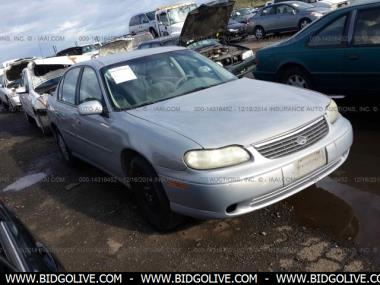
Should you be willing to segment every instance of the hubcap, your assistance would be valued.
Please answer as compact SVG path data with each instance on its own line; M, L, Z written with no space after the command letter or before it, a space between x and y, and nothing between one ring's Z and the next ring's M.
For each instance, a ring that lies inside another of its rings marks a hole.
M262 29L257 29L256 32L256 37L259 39L261 39L263 35L263 33Z
M301 22L301 29L305 28L309 23L308 21L304 20L305 21Z
M289 85L304 88L308 88L308 85L306 81L301 75L295 74L289 77L286 83Z

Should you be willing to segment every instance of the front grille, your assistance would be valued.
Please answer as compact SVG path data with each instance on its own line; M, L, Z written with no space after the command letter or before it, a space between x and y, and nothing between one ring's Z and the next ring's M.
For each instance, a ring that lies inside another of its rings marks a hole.
M308 147L314 144L327 135L329 130L326 120L322 117L312 123L286 135L281 136L277 138L254 145L255 149L262 155L267 158L272 159L283 157L299 151Z

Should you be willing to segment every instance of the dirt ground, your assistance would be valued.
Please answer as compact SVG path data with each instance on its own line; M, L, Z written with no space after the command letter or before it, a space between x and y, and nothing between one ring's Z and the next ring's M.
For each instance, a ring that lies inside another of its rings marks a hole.
M343 271L368 271L380 269L380 178L378 165L380 160L378 113L378 103L361 102L342 102L344 107L341 111L352 121L355 133L355 141L348 161L335 173L292 198L269 207L241 217L227 220L198 221L189 219L183 226L169 233L157 233L142 217L130 191L118 183L112 182L110 177L86 163L81 163L75 168L68 167L61 158L53 138L42 135L36 126L28 124L22 113L9 113L0 107L0 197L17 215L36 237L54 252L67 271L75 271ZM251 41L244 43L254 49L269 43Z

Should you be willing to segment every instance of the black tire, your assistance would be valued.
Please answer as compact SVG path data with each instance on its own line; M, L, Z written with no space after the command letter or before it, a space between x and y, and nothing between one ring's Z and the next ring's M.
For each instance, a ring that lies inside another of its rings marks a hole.
M154 30L156 29L151 28L150 31L150 32L154 38L158 38L158 33Z
M35 120L24 111L25 117L28 123L30 124L34 124L35 122Z
M298 30L301 30L311 23L312 21L308 18L304 18L300 20L298 28L300 29Z
M314 88L312 78L310 74L302 68L297 66L293 66L286 69L280 74L279 78L279 82L285 84L297 87L299 87L307 89L312 89Z
M259 26L257 26L256 28L255 26L254 33L254 34L257 40L261 40L265 38L266 33L263 27Z
M75 157L72 155L71 151L66 144L66 143L63 138L59 131L56 131L55 135L57 142L59 150L63 159L69 166L73 166L75 165L77 161Z
M161 231L167 231L173 229L180 224L183 217L171 211L170 204L162 185L154 169L146 160L136 155L130 162L129 172L129 176L131 180L131 185L138 204L144 215L151 224L157 229Z
M12 113L16 112L16 108L14 107L13 106L7 97L7 106L6 108L8 112L12 112Z

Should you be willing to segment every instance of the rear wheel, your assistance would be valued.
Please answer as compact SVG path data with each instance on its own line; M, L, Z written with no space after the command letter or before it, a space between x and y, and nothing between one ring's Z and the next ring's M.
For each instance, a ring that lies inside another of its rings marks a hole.
M169 230L174 228L179 225L182 219L179 215L171 211L169 200L155 171L151 165L144 159L142 157L136 156L131 161L129 169L129 176L131 179L131 184L134 194L143 213L152 225L159 230Z
M259 26L255 28L254 33L257 40L262 40L265 36L265 31L263 27Z
M8 98L7 99L7 108L9 112L16 112L16 109L12 104Z
M59 131L56 131L56 137L58 146L63 159L65 160L65 162L71 166L73 166L74 165L76 161L75 157L71 154L71 151L66 144L62 136Z
M312 79L309 73L303 69L299 67L291 67L287 69L280 75L280 82L289 85L302 88L311 89L313 88Z

